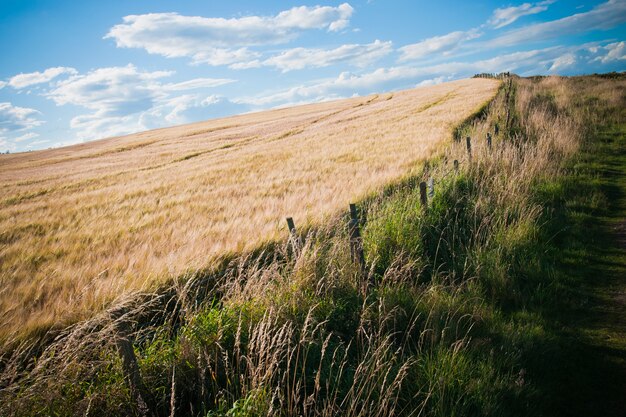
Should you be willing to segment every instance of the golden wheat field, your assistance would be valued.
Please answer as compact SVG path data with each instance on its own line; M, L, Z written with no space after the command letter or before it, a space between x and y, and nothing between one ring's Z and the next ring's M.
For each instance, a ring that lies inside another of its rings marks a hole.
M69 147L0 157L0 337L5 338L19 330L24 331L80 319L101 309L121 294L148 288L192 269L206 266L223 254L253 249L262 243L286 237L285 216L293 216L297 226L316 223L326 216L347 208L348 203L413 170L450 138L453 126L470 115L494 95L499 83L489 79L471 79L411 90L255 113L91 142Z

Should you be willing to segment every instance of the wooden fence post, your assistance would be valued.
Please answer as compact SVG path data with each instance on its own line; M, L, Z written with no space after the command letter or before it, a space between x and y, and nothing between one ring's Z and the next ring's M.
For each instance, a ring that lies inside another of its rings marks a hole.
M366 269L362 238L360 232L359 221L357 209L355 204L350 203L350 217L351 215L350 224L350 239L351 257L353 262L358 262L362 273L364 274Z
M453 165L454 165L454 169L455 173L458 173L459 169L459 164L458 160L454 160Z
M487 135L486 140L487 138L487 146L490 152L492 148L492 138L490 133L488 131Z
M119 312L115 314L110 315L114 321L115 335L115 344L122 361L122 371L131 395L135 400L138 410L142 416L152 416L151 408L149 405L149 395L145 388L133 346L129 338L130 330L128 323L122 318L123 312Z
M290 234L290 240L293 248L296 255L299 254L299 253L302 248L302 242L300 238L298 236L296 228L292 217L287 217L286 219L288 227Z
M420 198L421 204L424 209L427 209L427 194L426 190L427 186L425 182L422 181L419 185L420 191Z
M513 79L509 78L508 79L505 98L506 106L506 126L505 124L507 134L510 132L511 128L511 124L510 99L510 95L512 87L512 80Z
M469 159L471 162L472 156L471 144L471 140L470 136L467 136L466 139L466 146Z
M428 181L428 197L430 198L434 197L434 180L431 176Z

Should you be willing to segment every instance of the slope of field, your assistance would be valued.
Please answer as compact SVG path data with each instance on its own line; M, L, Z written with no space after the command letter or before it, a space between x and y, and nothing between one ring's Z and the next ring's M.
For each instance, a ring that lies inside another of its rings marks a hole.
M484 79L472 79L412 90L264 112L153 131L47 151L0 156L0 337L5 337L16 330L50 325L58 320L75 320L97 310L121 293L142 288L197 267L206 266L213 259L226 253L248 250L286 234L283 223L285 216L293 216L299 225L317 222L324 216L346 208L349 202L396 178L406 175L450 137L452 127L471 114L494 95L500 82Z

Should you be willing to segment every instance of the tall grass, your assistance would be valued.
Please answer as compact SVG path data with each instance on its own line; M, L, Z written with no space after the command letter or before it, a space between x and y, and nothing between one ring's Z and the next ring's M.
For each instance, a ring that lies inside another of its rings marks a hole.
M390 187L362 202L364 247L367 261L366 275L351 259L346 217L338 216L307 232L303 249L295 252L289 244L235 260L217 271L191 275L161 292L136 296L91 319L71 326L55 339L14 345L2 359L0 406L4 415L142 415L141 404L129 389L116 348L116 338L129 337L133 342L144 385L143 400L154 415L233 416L373 416L530 415L538 411L536 377L527 368L528 358L551 337L541 317L541 309L558 298L558 286L545 255L551 213L546 202L564 172L565 162L574 158L586 130L603 107L623 106L625 85L594 78L570 79L552 77L538 80L514 78L482 112L457 129L460 136L473 136L473 160L468 159L463 143L455 143L416 177ZM429 177L435 178L435 194L425 211L420 205L416 183ZM483 138L498 124L500 130L490 151ZM603 104L594 110L583 104L589 95ZM458 174L451 169L454 159L461 161Z
M379 187L411 172L441 147L455 125L492 97L499 83L492 80L462 80L431 87L270 111L147 132L53 150L1 156L0 167L0 340L84 319L107 307L114 299L131 291L151 291L176 276L212 265L217 259L252 250L268 242L279 241L286 233L284 218L291 215L300 227L317 223Z

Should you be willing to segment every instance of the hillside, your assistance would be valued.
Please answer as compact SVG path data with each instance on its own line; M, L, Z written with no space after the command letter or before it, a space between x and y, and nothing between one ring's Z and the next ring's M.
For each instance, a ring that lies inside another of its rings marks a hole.
M400 177L414 174L419 165L451 137L452 129L493 97L500 82L484 79L472 79L412 90L244 115L92 142L60 149L0 156L0 243L0 337L85 318L118 296L133 290L153 288L155 284L207 265L228 253L244 252L286 235L284 217L293 216L299 226L318 223L326 216L347 208L347 204Z
M153 291L122 298L84 320L3 345L0 354L0 414L10 416L195 416L199 417L322 416L386 417L391 416L624 416L626 331L624 309L626 258L623 233L626 210L626 77L611 74L579 77L506 77L488 104L455 126L455 136L470 139L450 141L412 172L387 183L354 202L358 221L348 220L346 207L299 234L299 240L282 240L259 251L237 255L217 267L170 282Z

